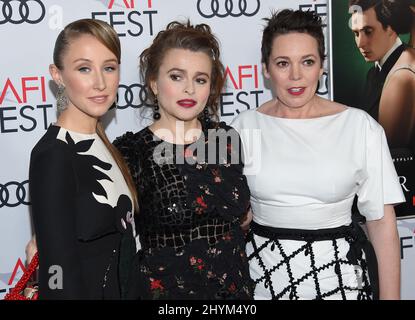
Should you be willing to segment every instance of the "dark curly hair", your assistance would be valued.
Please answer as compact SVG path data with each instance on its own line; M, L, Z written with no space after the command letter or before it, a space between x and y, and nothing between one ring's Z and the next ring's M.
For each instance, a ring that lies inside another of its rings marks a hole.
M309 11L305 12L300 10L285 9L278 12L273 12L270 18L263 19L268 22L263 32L261 51L262 57L261 62L268 66L270 56L272 49L273 40L278 36L294 32L306 33L315 38L318 44L318 50L322 65L325 58L325 50L324 35L322 29L322 22L320 16L313 12Z
M173 21L168 24L165 30L159 32L151 45L140 54L140 72L142 80L149 90L147 105L154 105L155 97L150 86L151 81L155 80L158 74L160 66L168 50L173 49L184 49L196 52L205 52L210 58L212 63L211 82L210 95L208 99L207 106L209 109L209 117L216 121L218 118L218 105L221 92L225 82L224 71L224 67L220 59L220 54L219 43L208 25L204 24L191 25L190 21L184 22Z
M409 7L410 3L414 4L415 2L414 0L349 0L349 7L354 6L360 6L362 11L365 11L371 8L375 8L374 9L378 20L382 25L385 30L389 25L397 34L403 34L408 33L411 29L412 24L413 20L413 15Z

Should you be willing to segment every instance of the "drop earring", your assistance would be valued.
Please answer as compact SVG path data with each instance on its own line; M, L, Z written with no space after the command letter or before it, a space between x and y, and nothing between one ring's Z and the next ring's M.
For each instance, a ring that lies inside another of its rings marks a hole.
M153 108L153 119L155 120L159 120L161 117L161 113L160 115L158 101L157 97L155 97Z
M58 85L57 96L57 101L56 99L58 113L59 113L63 112L66 108L68 104L68 99L66 95L65 94L65 86L59 83Z
M208 124L211 122L210 113L209 115L209 110L208 106L206 106L203 111L203 119L206 124Z

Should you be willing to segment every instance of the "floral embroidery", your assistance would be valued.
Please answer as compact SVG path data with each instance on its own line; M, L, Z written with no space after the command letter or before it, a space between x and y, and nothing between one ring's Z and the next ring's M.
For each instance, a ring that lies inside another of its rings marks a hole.
M177 277L176 275L176 279L177 285L179 289L183 289L185 288L184 286L185 282L182 277Z
M215 257L221 254L222 252L222 251L216 248L209 248L207 251L208 256Z
M234 187L232 191L233 199L235 201L237 201L239 198L239 191L237 187Z
M186 148L184 151L184 157L187 158L195 158L193 152L194 151L189 148Z
M166 294L164 286L162 284L161 280L158 280L153 278L149 278L150 282L150 289L152 293L154 299L158 299L162 296Z
M227 273L225 273L221 276L223 277L220 277L219 281L221 285L223 285L227 277Z
M202 162L196 164L196 169L201 170L205 170L207 168L207 164Z
M202 259L198 258L197 260L194 256L191 256L189 260L190 260L190 265L193 267L194 271L199 272L200 274L205 267L205 265Z
M151 284L150 282L151 288L149 289L154 290L158 290L156 289L164 290L164 288L161 283L161 280L157 280L152 278L150 278Z
M196 214L200 215L201 214L203 213L206 208L207 210L207 205L204 200L203 196L200 196L196 198L196 209L195 207Z
M202 185L198 187L207 195L209 195L213 196L213 195L210 191L210 189L208 185Z
M232 237L230 233L229 232L225 234L224 234L222 238L223 240L227 241L231 241L232 239Z
M220 175L220 170L218 169L211 169L212 173L214 177L214 182L217 183L221 183L222 181L222 179Z
M236 287L235 283L233 282L232 282L228 289L228 290L231 294L235 293L237 288Z

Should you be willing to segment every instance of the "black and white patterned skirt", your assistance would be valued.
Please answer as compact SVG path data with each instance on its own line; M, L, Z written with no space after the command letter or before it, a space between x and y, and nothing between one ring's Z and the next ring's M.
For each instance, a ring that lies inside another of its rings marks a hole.
M246 249L249 261L251 278L255 281L255 289L254 298L259 300L268 299L287 299L291 300L304 299L322 299L369 300L378 298L378 280L376 256L373 249L364 232L358 224L329 229L309 230L275 228L262 226L253 221L247 238L248 242Z

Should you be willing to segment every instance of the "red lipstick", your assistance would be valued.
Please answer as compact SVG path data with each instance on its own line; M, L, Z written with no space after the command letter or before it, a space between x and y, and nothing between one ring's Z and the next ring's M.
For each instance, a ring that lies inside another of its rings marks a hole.
M190 108L195 106L197 102L195 100L191 99L184 99L177 101L177 104L181 106L181 107Z
M304 93L305 89L305 87L291 87L293 88L289 88L288 91L291 95L298 96Z

